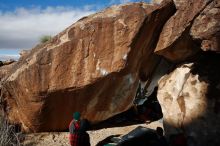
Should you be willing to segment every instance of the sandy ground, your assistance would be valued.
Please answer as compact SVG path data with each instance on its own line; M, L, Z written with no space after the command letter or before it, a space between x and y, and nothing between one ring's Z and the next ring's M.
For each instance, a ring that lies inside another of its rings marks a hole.
M68 139L68 133L66 132L60 132L58 133L41 133L31 134L27 134L24 142L23 143L24 146L69 146ZM112 135L118 135L118 134L122 135L126 134L134 129L139 126L148 127L146 128L156 129L157 125L158 126L162 127L162 122L160 121L156 121L149 124L140 124L127 126L121 127L105 128L97 130L92 131L88 131L88 132L90 136L90 140L91 146L95 146L98 142Z

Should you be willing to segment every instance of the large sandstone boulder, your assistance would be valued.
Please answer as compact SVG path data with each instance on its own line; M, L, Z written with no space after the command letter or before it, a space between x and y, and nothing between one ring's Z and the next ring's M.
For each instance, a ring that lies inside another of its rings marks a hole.
M194 55L200 50L200 43L196 40L194 40L190 34L190 29L193 23L195 18L200 14L203 15L201 12L207 7L208 11L209 9L207 5L213 0L174 0L175 5L177 10L175 14L167 21L160 35L160 37L156 48L155 51L157 54L162 55L168 59L177 62L185 60L185 59ZM195 22L195 27L200 21L201 23L201 18L197 18L199 22ZM197 33L199 36L196 37L203 37L198 33ZM212 5L217 6L215 3ZM212 18L218 21L218 19ZM213 30L216 32L217 30L218 29Z
M139 70L143 60L148 61L148 57L152 55L162 27L166 21L174 13L175 8L172 2L168 2L161 5L149 5L145 3L138 3L114 6L96 14L83 18L56 36L50 41L45 44L39 45L26 55L24 55L10 72L3 86L7 89L4 93L4 97L7 103L7 108L5 108L9 118L12 122L19 123L25 131L57 131L66 129L72 117L73 111L78 111L82 113L83 117L92 122L96 122L104 120L116 114L126 110L131 106L133 99L135 95L139 78ZM144 71L146 78L153 69L156 62L149 66L148 72Z
M170 74L166 75L160 79L158 93L157 97L161 105L164 119L164 124L166 135L168 137L172 134L178 133L182 131L187 138L189 143L194 143L195 145L202 146L212 145L215 146L220 145L219 135L220 133L220 126L219 122L220 118L220 84L220 69L215 68L217 67L220 60L220 55L216 54L208 53L201 56L196 62L189 64L184 64L177 68L172 72Z

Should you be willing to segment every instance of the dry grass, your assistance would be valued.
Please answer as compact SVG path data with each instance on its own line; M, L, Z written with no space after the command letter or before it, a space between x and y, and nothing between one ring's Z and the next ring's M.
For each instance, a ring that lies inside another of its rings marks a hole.
M0 118L0 146L20 146L19 137L18 133L15 132L15 127L14 125L10 125L5 118L1 117Z
M13 125L9 124L9 122L5 119L7 119L4 115L2 103L3 103L2 100L3 102L2 98L2 94L0 97L0 146L20 146L20 143L19 138L21 134L17 133L16 132L16 127Z
M13 125L9 124L9 123L6 119L4 115L3 108L3 96L1 90L2 92L2 87L0 83L0 146L20 146L20 144L19 140L20 134L18 133L16 133L16 127Z

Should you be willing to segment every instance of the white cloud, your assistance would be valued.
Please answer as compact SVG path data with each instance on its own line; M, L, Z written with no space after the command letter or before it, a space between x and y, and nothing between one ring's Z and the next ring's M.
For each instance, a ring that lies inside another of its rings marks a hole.
M22 8L18 8L12 12L0 12L0 49L20 48L22 49L31 48L39 42L39 38L43 35L54 35L60 32L75 22L82 17L90 14L95 12L90 10L90 6L80 9L75 9L71 7L48 7L44 9L39 7L35 7L31 9Z
M18 60L20 56L20 55L4 54L0 54L0 61L4 61L12 59L14 60Z

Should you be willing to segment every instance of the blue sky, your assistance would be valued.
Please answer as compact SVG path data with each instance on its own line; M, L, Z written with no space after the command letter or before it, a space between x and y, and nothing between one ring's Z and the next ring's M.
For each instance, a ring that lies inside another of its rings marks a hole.
M20 50L25 49L30 49L34 47L38 43L41 36L46 35L55 35L67 27L75 22L82 17L96 12L109 6L117 4L121 4L129 2L137 2L141 1L148 2L151 0L0 0L0 60L4 60L12 58L18 59Z
M91 6L96 6L99 8L103 8L109 6L113 4L118 4L130 2L138 2L142 0L0 0L0 9L6 11L14 9L18 7L24 7L29 8L37 6L42 6L40 7L45 8L49 6L53 7L60 6L69 7L69 6L73 7L82 8L86 5ZM143 0L141 1L149 2L149 0Z

